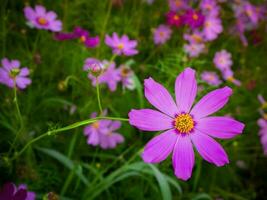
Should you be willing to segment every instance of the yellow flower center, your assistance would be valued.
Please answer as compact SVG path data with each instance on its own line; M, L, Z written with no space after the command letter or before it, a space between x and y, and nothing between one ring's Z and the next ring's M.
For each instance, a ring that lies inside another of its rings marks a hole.
M129 69L125 67L121 69L121 76L123 77L127 77L129 75L130 71L130 69Z
M235 78L234 80L234 77L231 76L227 78L228 81L233 82L234 82Z
M178 15L174 15L174 18L173 16L174 20L178 21L180 18Z
M85 36L81 36L80 39L80 40L83 44L86 40L86 37Z
M177 116L176 117L174 121L174 125L177 131L178 129L179 133L185 133L187 134L191 132L194 127L195 124L194 123L193 119L191 115L186 113L182 113Z
M199 18L197 14L193 14L192 18L195 20L199 20L197 19Z
M47 20L45 18L41 17L38 18L38 23L41 25L46 25L47 24Z
M202 42L202 38L196 34L193 34L192 37L193 38L195 42L199 43Z
M159 33L160 37L164 37L165 33L163 32L161 32Z
M16 76L20 73L20 69L18 68L15 68L11 69L11 70L9 74L10 77L12 78L16 78Z
M181 0L176 0L175 2L175 6L178 7L180 7L182 4Z
M99 123L97 122L95 122L92 124L93 128L98 129L99 127Z
M124 44L123 43L119 43L121 44L118 44L118 49L122 50L124 48Z

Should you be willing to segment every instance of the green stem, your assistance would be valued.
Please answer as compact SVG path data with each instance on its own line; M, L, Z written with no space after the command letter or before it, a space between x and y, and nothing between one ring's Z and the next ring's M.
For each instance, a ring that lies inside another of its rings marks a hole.
M15 155L10 159L12 160L16 159L19 156L32 144L47 136L49 136L58 133L73 129L78 127L86 125L104 119L114 120L123 121L128 121L130 120L126 118L112 117L96 117L96 118L84 120L79 122L74 123L65 127L49 131L35 138L30 141L17 153L15 153Z
M110 63L112 63L115 59L117 56L117 54L113 54L110 60Z
M19 127L20 125L19 129L16 134L14 140L11 145L10 150L9 148L9 152L8 155L11 152L14 147L15 144L22 129L23 125L23 120L22 118L20 109L18 104L17 91L16 83L14 80L14 99L13 99L16 109L19 121Z
M202 160L199 156L197 162L197 167L196 174L193 185L193 191L195 192L197 188L198 182L200 177L201 169L201 164Z
M74 174L74 172L76 169L75 168L71 170L67 178L67 180L66 180L60 193L60 196L63 196L67 190L73 178Z
M96 85L97 95L98 105L100 112L100 116L102 113L103 109L102 108L100 96L100 91L98 78L96 78Z

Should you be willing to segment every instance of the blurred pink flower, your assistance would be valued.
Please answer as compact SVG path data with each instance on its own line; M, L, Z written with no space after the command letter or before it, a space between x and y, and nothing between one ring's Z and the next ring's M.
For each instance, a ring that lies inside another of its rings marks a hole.
M198 57L205 49L205 44L203 43L191 43L189 44L185 44L184 47L184 51L191 57Z
M112 36L106 35L105 38L105 44L113 49L113 54L119 55L132 56L138 54L138 51L135 49L137 45L137 41L135 40L130 40L128 36L126 35L122 35L122 37L119 37L117 33L113 33Z
M62 41L67 40L79 39L81 43L83 43L86 47L90 48L94 48L95 47L99 44L100 40L98 36L94 37L91 37L88 31L79 27L75 27L73 31L74 32L68 33L60 32L55 34L55 39L58 40Z
M20 89L24 89L29 85L31 84L31 80L32 79L28 78L30 72L28 68L26 67L24 67L20 69L20 62L17 60L8 60L7 58L3 58L1 61L2 65L2 68L0 68L0 83L1 83L11 88L17 87Z
M166 20L168 25L172 26L179 27L183 25L183 20L182 16L181 16L177 13L173 11L169 11L166 15Z
M155 45L156 43L157 45L166 43L170 38L172 33L172 31L169 26L163 25L164 24L160 25L155 29L153 33L154 37L153 37Z
M199 11L195 11L197 10L189 9L191 10L187 10L183 17L184 21L185 24L191 27L191 29L195 29L200 27L204 24L205 18L205 16Z
M189 8L189 1L187 0L168 0L169 6L171 11L175 11L176 13L176 11L185 10Z
M208 16L210 17L206 17L203 30L203 34L205 38L206 41L211 41L216 39L221 32L222 34L223 28L222 23L220 18L218 17Z
M61 21L56 19L57 18L57 14L55 12L51 11L46 11L46 9L44 6L40 5L36 5L34 9L28 6L24 8L24 14L30 25L38 29L42 29L49 30L55 32L61 31L62 29L62 23Z
M201 74L201 79L210 85L217 86L221 84L222 82L218 76L215 72L205 71Z
M267 156L267 123L266 119L262 118L258 120L258 124L260 128L259 133L261 143L263 148L264 154L265 155Z
M128 88L126 89L133 90L136 86L134 80L134 72L130 69L131 68L124 65L121 65L119 68L120 72L120 76L123 88Z
M218 52L217 51L214 57L213 62L218 69L222 71L227 69L231 67L233 63L232 60L232 58L231 53L230 53L225 50L222 50Z
M230 69L226 69L221 71L222 73L223 79L232 83L236 85L237 86L241 86L241 82L238 80L234 78L234 72L229 68Z
M5 183L3 187L0 191L0 199L3 200L35 200L36 195L34 192L28 191L27 190L27 186L24 184L20 184L17 188L15 184L8 182L10 183Z
M215 141L212 137L223 139L232 138L239 134L241 134L245 125L229 117L209 116L219 110L228 102L229 98L232 94L231 88L226 87L212 91L203 97L193 106L197 93L197 83L194 70L190 68L186 68L181 74L176 77L175 88L176 104L169 92L160 84L156 82L151 78L145 80L145 97L158 111L151 109L131 110L128 115L130 124L144 131L166 131L151 139L146 145L142 157L145 162L150 163L158 163L164 160L173 152L172 159L175 175L182 180L188 180L191 176L194 165L194 151L193 144L202 157L205 160L218 166L222 166L229 163L228 156L220 144Z
M88 137L87 141L88 145L99 146L103 149L110 149L114 148L120 143L124 142L124 137L120 134L115 131L121 127L121 122L119 121L104 120L100 120L92 124L85 127L84 131L84 135ZM92 113L90 117L93 118L97 117L97 113ZM105 116L107 112L105 111L103 115L104 116Z

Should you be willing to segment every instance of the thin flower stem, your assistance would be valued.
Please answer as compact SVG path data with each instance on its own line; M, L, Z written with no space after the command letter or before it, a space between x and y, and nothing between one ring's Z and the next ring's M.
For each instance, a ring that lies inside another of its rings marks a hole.
M100 112L101 115L103 110L102 108L100 96L100 92L99 83L98 76L96 79L96 85L97 95L98 105Z
M84 120L79 122L74 123L65 127L60 128L53 130L48 131L45 133L35 138L30 141L17 153L15 153L15 155L10 159L12 160L16 159L18 157L32 144L47 136L54 135L58 133L73 129L78 127L83 126L88 124L93 123L102 119L116 120L121 121L130 121L126 118L112 117L96 117L96 118Z
M110 63L112 63L115 59L117 56L117 54L113 54L110 60Z
M10 154L15 145L16 142L21 131L23 127L23 121L21 113L18 102L17 94L17 90L16 83L14 80L14 99L13 99L16 109L19 121L19 129L16 133L14 140L12 143L10 148L8 154Z
M201 171L202 159L199 157L198 156L197 165L196 174L193 185L193 191L195 192L197 188L198 183L200 176Z

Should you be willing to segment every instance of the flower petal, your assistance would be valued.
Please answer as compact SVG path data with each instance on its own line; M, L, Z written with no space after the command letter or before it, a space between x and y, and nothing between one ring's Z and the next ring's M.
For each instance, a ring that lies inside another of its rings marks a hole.
M129 113L128 115L129 117L129 122L131 125L136 127L141 130L148 131L160 131L170 129L173 127L172 123L173 119L168 116L160 112L150 109L146 109L136 110L132 109Z
M222 166L228 163L229 163L228 157L222 146L213 139L207 135L200 132L200 131L196 131L190 135L193 142L197 150L202 157L204 159L209 162L214 164L217 166Z
M209 93L200 99L200 100L193 108L191 112L191 113L194 117L195 118L199 119L207 116L221 109L228 101L232 93L232 89L228 87L223 87L225 88L217 89Z
M244 128L244 124L229 117L207 117L199 120L197 124L196 129L200 131L213 137L224 139L232 138L233 137L239 134L241 134Z
M189 136L183 136L179 135L176 143L174 147L174 150L172 158L173 165L175 173L175 175L179 178L183 180L187 180L191 177L192 171L194 164L194 152L192 143Z
M145 96L150 103L155 107L164 113L165 113L170 116L173 117L177 114L178 110L178 109L172 97L168 91L160 84L156 82L151 78L147 79L146 79L144 84L145 88Z
M194 70L190 68L187 68L176 78L175 87L176 103L178 107L180 112L189 112L195 99L197 92L197 83L195 77L195 70Z
M176 142L177 138L177 135L173 129L160 134L149 141L146 145L143 152L142 157L144 161L144 162L151 163L157 163L162 161L165 160L172 151Z

